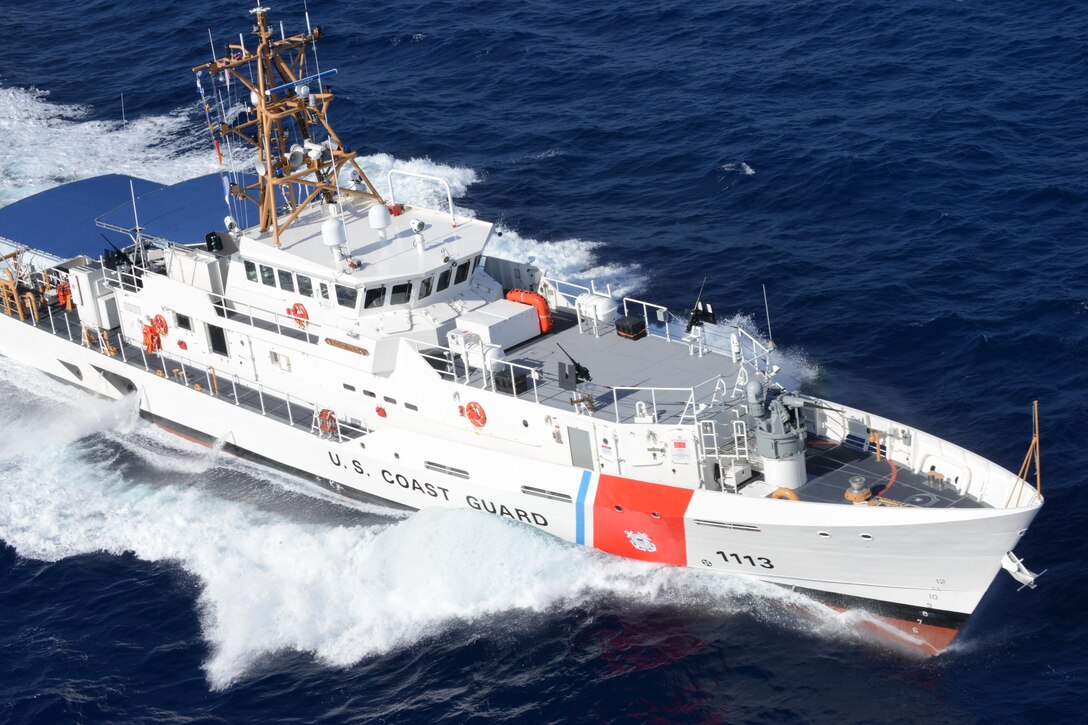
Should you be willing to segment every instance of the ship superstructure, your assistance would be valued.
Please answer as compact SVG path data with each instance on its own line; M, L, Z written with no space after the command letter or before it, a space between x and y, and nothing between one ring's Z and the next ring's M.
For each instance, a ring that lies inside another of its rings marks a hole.
M458 214L444 180L393 170L380 194L328 120L333 72L317 68L318 27L296 36L275 33L263 8L254 10L254 39L228 45L224 55L194 70L217 152L233 160L220 174L160 189L139 179L104 177L69 183L0 212L5 251L0 353L107 397L137 396L143 415L176 432L299 472L344 495L409 507L466 507L524 523L570 541L636 559L758 578L810 593L836 607L864 607L883 619L902 644L932 654L946 647L1003 566L1026 585L1035 578L1011 552L1043 503L1038 488L1026 480L1031 462L1038 468L1038 436L1018 475L911 426L779 386L774 347L740 326L720 323L702 302L684 314L598 286L555 278L531 263L487 254L492 224ZM83 205L101 200L97 225L114 241L98 256L50 253L48 239L96 246L86 228L55 229L39 210ZM396 183L406 178L435 184L444 208L396 202Z

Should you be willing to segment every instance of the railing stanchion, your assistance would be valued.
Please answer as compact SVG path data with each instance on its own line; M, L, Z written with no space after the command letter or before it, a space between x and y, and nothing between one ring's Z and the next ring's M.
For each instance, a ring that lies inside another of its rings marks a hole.
M293 419L293 414L291 408L291 403L289 394L285 393L285 397L287 408L289 423L293 428L294 424Z
M236 374L232 376L231 382L234 401L236 406L240 405L236 384L237 376Z

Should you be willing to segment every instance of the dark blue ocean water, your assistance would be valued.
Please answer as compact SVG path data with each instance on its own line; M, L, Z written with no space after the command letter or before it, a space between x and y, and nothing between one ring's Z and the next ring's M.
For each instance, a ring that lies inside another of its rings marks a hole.
M427 512L409 517L337 504L297 481L177 442L135 420L133 410L87 399L0 359L0 722L467 722L1083 722L1088 705L1084 436L1088 412L1088 103L1088 12L1075 2L698 3L661 0L615 6L556 2L314 2L310 10L329 35L320 48L323 67L338 67L334 121L376 170L406 163L450 177L460 205L503 225L502 251L530 254L552 269L614 280L629 292L679 308L693 301L703 275L720 311L749 313L763 327L761 284L767 285L775 340L786 352L789 372L823 395L921 427L1017 470L1030 439L1030 401L1040 400L1045 507L1018 551L1035 570L1049 569L1036 591L1020 591L1002 574L952 650L934 661L906 658L856 634L848 616L799 621L779 596L753 585L630 565L465 512ZM209 59L208 27L219 42L248 28L245 3L16 2L0 7L0 203L73 178L119 170L171 182L214 170L210 145L201 133L190 67ZM299 29L301 3L282 0L272 14Z

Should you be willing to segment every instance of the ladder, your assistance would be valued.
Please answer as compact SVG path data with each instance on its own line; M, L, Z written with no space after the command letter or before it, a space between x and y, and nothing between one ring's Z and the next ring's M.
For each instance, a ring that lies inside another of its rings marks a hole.
M737 459L748 460L748 439L746 422L742 420L734 420L732 423L734 442L734 450L733 457Z
M720 462L721 457L716 428L716 422L713 420L705 420L699 422L700 430L700 441L706 457L711 457Z

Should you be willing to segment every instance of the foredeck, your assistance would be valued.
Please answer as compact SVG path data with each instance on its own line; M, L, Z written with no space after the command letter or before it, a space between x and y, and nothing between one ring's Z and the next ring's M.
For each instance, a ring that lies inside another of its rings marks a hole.
M973 498L966 496L935 478L931 479L896 465L884 457L880 459L860 441L837 442L824 440L809 440L806 452L806 464L809 480L796 491L802 501L855 505L843 496L854 476L864 477L864 485L870 489L878 504L933 508L982 508L986 507Z

